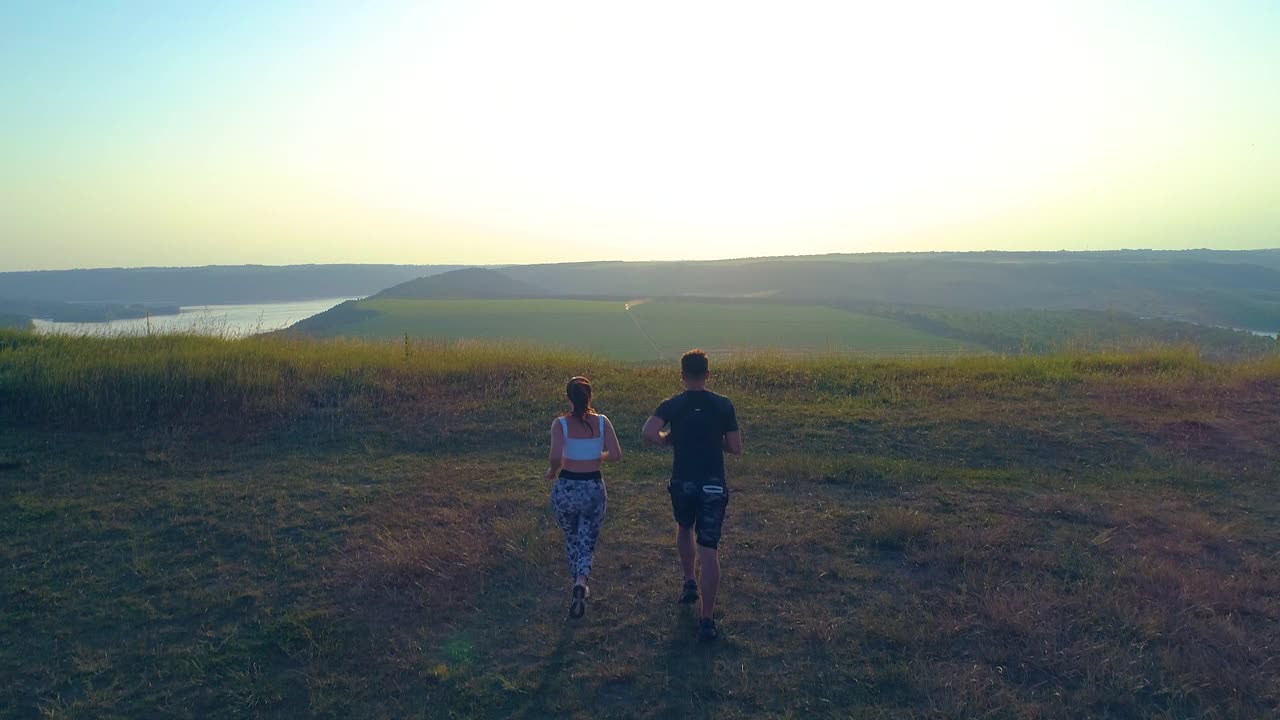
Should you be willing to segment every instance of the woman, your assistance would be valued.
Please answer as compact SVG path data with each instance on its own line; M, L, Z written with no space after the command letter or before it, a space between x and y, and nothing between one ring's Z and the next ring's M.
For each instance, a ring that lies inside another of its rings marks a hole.
M600 469L603 461L620 459L622 453L615 431L608 418L598 413L591 407L592 389L590 381L584 377L573 377L568 384L565 392L572 409L553 421L551 428L550 466L546 474L547 481L555 480L550 497L557 520L565 535L567 560L573 581L572 596L569 612L571 618L582 618L589 593L587 583L592 565L593 553L605 512L607 496Z

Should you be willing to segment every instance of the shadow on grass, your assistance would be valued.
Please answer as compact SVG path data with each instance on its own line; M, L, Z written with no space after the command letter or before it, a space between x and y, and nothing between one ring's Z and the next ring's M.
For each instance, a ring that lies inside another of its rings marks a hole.
M549 706L563 685L561 678L566 668L571 664L575 626L567 622L562 625L559 639L555 647L545 660L542 674L529 700L513 717L518 718L540 718L556 716L556 708Z
M670 638L662 662L666 672L666 687L670 689L658 717L686 718L690 717L713 718L720 698L714 680L715 660L724 650L725 637L721 636L716 642L702 642L697 639L697 616L691 606L682 606L671 615Z

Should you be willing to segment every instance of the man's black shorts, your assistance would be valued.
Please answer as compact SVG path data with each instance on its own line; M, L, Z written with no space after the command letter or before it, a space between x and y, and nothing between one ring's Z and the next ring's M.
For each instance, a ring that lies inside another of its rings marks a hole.
M698 545L713 549L717 549L728 500L727 487L720 481L710 481L703 483L673 481L669 488L675 521L682 527L694 526Z

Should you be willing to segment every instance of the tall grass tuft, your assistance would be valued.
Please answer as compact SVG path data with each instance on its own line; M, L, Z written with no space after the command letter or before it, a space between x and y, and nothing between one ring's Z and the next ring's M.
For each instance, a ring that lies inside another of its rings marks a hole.
M48 422L78 426L120 426L156 422L198 422L201 418L284 419L337 411L381 412L412 405L425 406L445 388L467 385L478 398L498 392L514 399L538 386L572 373L582 362L575 357L513 345L430 342L415 345L412 352L397 343L349 340L319 341L282 336L230 339L193 335L78 337L0 331L0 412L30 422Z

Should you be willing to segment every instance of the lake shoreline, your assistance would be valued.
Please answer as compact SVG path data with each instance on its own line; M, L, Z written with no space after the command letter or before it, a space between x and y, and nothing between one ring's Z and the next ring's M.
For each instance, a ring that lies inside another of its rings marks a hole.
M81 335L134 336L152 334L181 334L186 333L232 337L244 337L283 329L349 300L360 299L355 297L331 297L279 302L215 305L181 306L176 314L166 314L88 323L62 322L34 319L36 333L49 334L55 333Z

